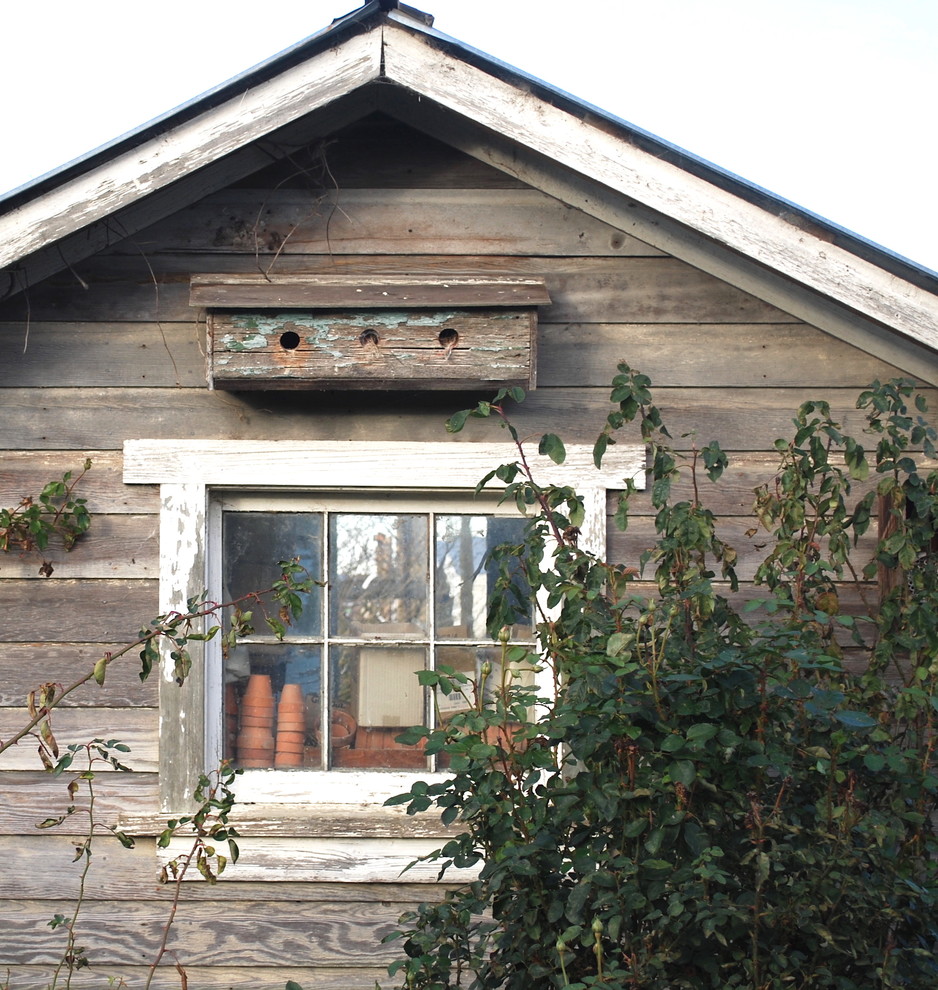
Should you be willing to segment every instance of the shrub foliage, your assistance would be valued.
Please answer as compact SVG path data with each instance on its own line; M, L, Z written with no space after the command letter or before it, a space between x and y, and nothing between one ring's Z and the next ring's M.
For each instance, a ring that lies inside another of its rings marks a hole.
M408 988L674 988L929 988L938 984L934 815L938 785L935 750L938 709L938 572L931 552L938 518L938 475L918 463L935 457L936 435L910 382L875 383L857 400L868 421L862 441L844 434L825 402L805 403L794 418L794 437L776 442L780 462L772 483L756 491L754 527L765 531L765 555L748 601L737 591L734 551L720 537L701 490L722 475L728 459L714 442L680 458L653 402L648 379L622 364L612 388L613 409L595 447L597 464L624 425L636 424L648 449L657 538L635 569L593 557L575 545L581 504L572 490L538 485L504 410L506 393L450 420L453 431L475 417L500 418L518 444L518 460L493 472L530 516L524 545L500 547L501 585L489 614L492 634L502 639L503 662L472 678L446 667L421 675L427 684L466 694L467 709L432 728L414 728L402 737L443 755L451 772L391 800L418 814L434 808L455 833L433 856L442 868L480 866L479 878L403 917L398 938L405 954L390 969ZM503 624L526 595L539 616L537 647L514 644ZM874 558L862 569L857 540L879 526ZM548 434L540 449L558 461L565 456L560 438ZM624 491L616 520L625 528L633 491ZM554 690L531 687L530 668ZM894 575L881 599L876 575Z

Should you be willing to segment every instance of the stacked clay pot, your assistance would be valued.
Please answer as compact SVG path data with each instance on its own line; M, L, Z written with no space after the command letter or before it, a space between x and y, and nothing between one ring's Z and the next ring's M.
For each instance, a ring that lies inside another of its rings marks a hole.
M303 766L304 746L306 735L305 713L306 705L300 685L287 683L283 687L278 707L276 746L274 765L279 768Z
M232 682L225 684L224 699L224 721L225 727L224 754L226 758L232 759L237 750L238 722L238 712L239 708L236 685Z
M269 675L254 674L249 677L247 686L241 700L240 713L240 729L237 739L238 764L243 767L271 767L274 755L274 742L273 731L275 702Z

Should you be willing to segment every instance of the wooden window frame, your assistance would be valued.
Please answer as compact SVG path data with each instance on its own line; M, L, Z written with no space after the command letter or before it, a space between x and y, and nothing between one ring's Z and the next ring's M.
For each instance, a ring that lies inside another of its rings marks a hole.
M124 447L124 483L160 485L160 612L183 610L187 599L212 586L210 507L213 489L253 492L274 491L346 492L375 490L400 492L403 500L410 494L472 493L479 479L499 464L516 460L516 450L509 444L305 441L127 440ZM193 789L207 762L207 708L217 692L198 672L206 670L204 645L193 643L194 675L180 688L172 678L172 661L164 655L160 673L160 798L163 813L182 813L190 808ZM427 771L258 771L285 784L253 795L254 813L284 819L304 817L313 806L332 809L382 805L385 798L407 789L413 780L428 777ZM579 545L600 555L606 552L606 493L623 488L626 477L640 488L644 483L644 451L638 444L610 447L600 471L593 466L591 446L568 446L565 464L557 466L544 456L528 454L539 482L573 486L583 500L585 513Z

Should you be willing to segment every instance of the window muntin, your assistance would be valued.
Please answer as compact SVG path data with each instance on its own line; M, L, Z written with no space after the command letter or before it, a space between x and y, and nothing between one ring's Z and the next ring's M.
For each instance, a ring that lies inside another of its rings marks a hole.
M361 496L276 495L261 493L216 496L222 599L229 600L270 584L277 576L276 560L295 556L323 587L309 597L299 621L289 628L282 644L267 630L260 615L254 615L255 633L219 659L225 711L220 754L246 769L311 770L435 770L419 747L406 747L394 740L405 727L445 718L465 704L460 697L430 699L418 683L416 671L443 663L475 676L484 661L495 662L499 655L486 631L486 608L498 571L488 559L489 550L503 542L521 543L524 520L512 507L499 508L489 500L438 496L417 500L411 495L391 494L378 501ZM532 638L531 615L518 615L514 637ZM262 685L266 693L264 712L247 693Z

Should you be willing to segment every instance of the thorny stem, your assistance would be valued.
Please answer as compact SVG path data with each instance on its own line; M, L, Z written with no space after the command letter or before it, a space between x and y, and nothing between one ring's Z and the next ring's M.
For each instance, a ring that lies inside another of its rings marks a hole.
M517 450L522 470L532 489L545 518L550 526L552 533L559 547L566 545L566 540L555 520L554 515L546 497L540 487L536 485L532 470L527 459L522 440L515 436L514 441ZM504 423L508 425L508 419L503 407L499 405L492 405L491 408L497 413Z
M200 849L204 847L204 839L207 832L203 823L194 818L193 823L197 833L188 852L178 857L176 861L180 865L173 878L174 891L168 915L162 929L160 943L156 954L150 964L144 990L149 990L158 967L166 952L170 933L175 920L181 898L182 886L185 876L194 859L198 856ZM204 806L214 803L221 784L217 778L211 786Z
M63 966L68 966L68 974L65 986L69 990L76 966L75 951L77 920L85 898L87 878L91 867L91 845L94 835L95 821L94 817L95 795L92 769L95 759L89 750L88 770L79 777L86 781L89 799L87 813L89 822L87 835L76 851L78 856L82 856L84 860L79 879L79 890L71 916L66 922L67 938L66 949L54 972L50 990L55 990Z
M265 595L276 590L272 587L261 591L252 592L227 602L206 602L204 607L186 613L174 612L160 617L160 624L145 634L115 651L105 653L93 667L69 685L47 699L46 704L42 705L23 727L6 740L0 740L0 755L35 730L69 695L96 677L96 672L102 662L106 668L115 660L161 637L171 636L180 625L190 625L197 620L213 615L222 609L235 606L246 601L259 601Z

